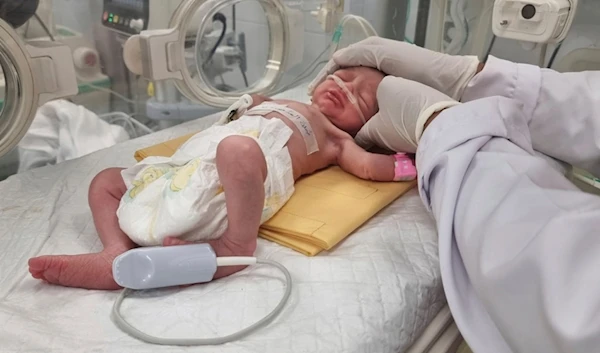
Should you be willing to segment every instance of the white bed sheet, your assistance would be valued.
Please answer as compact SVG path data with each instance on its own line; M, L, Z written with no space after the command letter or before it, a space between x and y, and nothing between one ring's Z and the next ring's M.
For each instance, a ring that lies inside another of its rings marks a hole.
M0 253L0 352L362 352L402 352L411 345L445 304L437 255L437 237L433 221L420 202L417 192L413 190L382 211L331 252L311 258L261 239L255 256L280 262L290 270L294 281L291 300L280 316L268 326L240 341L217 347L168 347L152 346L136 340L121 332L112 322L109 315L118 292L89 291L48 285L29 277L27 259L40 254L71 254L101 251L87 202L87 189L92 178L106 167L126 167L134 163L133 154L138 149L207 127L215 120L214 116L197 120L104 150L79 159L13 176L0 184L0 241L3 249ZM165 337L214 337L234 332L260 319L278 303L283 292L283 278L276 270L265 267L254 267L225 279L184 289L157 290L137 294L123 304L123 314L135 325L150 333ZM293 92L286 97L299 99L298 95Z

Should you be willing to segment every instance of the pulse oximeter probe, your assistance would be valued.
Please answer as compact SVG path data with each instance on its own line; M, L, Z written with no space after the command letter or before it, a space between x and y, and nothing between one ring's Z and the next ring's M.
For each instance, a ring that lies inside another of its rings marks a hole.
M211 246L207 244L188 245L161 247L143 247L130 250L115 258L112 268L114 279L118 285L125 288L114 303L112 311L112 315L116 325L124 332L138 339L151 344L164 345L193 346L198 345L216 345L238 340L272 321L282 310L291 295L292 281L289 271L282 265L274 261L262 260L251 257L217 257ZM223 337L211 338L162 338L149 335L136 329L121 316L120 309L122 303L126 296L134 290L144 290L192 284L204 283L212 281L218 267L248 265L265 264L278 268L284 275L286 279L286 289L281 301L268 315L256 323L238 332Z

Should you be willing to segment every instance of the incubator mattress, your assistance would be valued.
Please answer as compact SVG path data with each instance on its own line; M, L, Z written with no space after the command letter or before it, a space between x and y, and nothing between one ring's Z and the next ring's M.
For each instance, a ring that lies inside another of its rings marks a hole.
M261 239L255 256L280 262L290 270L295 284L291 300L280 316L268 326L240 341L217 347L184 348L152 346L138 341L121 332L112 322L109 315L117 293L64 288L45 284L30 277L27 270L27 259L38 254L71 254L100 251L101 247L87 205L87 188L95 174L108 167L126 167L134 163L133 154L137 150L208 126L216 120L214 116L197 120L104 150L79 159L13 176L0 184L0 341L0 352L332 352L404 352L419 336L445 304L438 265L436 232L433 221L422 205L416 191L412 191L386 208L333 250L311 258ZM267 267L254 267L225 279L184 289L161 290L139 293L124 302L122 314L133 324L147 332L164 337L216 337L235 332L259 320L278 303L283 293L284 280L277 271Z

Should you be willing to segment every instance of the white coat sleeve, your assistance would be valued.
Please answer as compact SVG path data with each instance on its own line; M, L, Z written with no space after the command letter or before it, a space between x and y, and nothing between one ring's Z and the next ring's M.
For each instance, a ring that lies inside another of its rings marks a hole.
M442 112L425 131L417 152L417 166L419 170L419 191L425 205L432 211L438 227L441 272L447 299L458 327L474 352L513 353L546 352L590 353L598 351L600 344L600 283L598 276L600 265L600 198L577 190L566 178L543 160L534 156L525 115L519 102L501 97L491 97L457 106Z
M483 70L472 79L465 90L461 101L466 102L485 97L498 96L516 99L523 103L525 114L529 124L534 149L547 155L600 176L600 71L593 71L574 73L561 73L531 65L515 63L490 56Z

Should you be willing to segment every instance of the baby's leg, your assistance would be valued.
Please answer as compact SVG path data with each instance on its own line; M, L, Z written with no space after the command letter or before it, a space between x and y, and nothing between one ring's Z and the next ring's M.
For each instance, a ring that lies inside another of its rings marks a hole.
M243 136L231 136L220 142L217 149L216 163L219 176L225 195L227 211L228 227L222 237L216 240L209 242L218 256L253 256L256 249L258 232L265 198L264 184L267 174L267 168L265 158L258 144L251 138ZM219 268L214 278L218 278L229 275L244 268L244 266ZM174 238L166 238L164 246L179 245L190 243Z
M136 246L125 233L120 230L116 213L121 199L127 189L120 175L121 169L114 168L102 171L93 180L90 186L88 199L94 222L99 236L104 248L100 253L69 256L65 255L57 256L43 256L35 258L29 260L29 270L34 278L42 279L48 282L65 286L93 289L118 289L119 287L113 279L112 272L112 263L115 257Z

